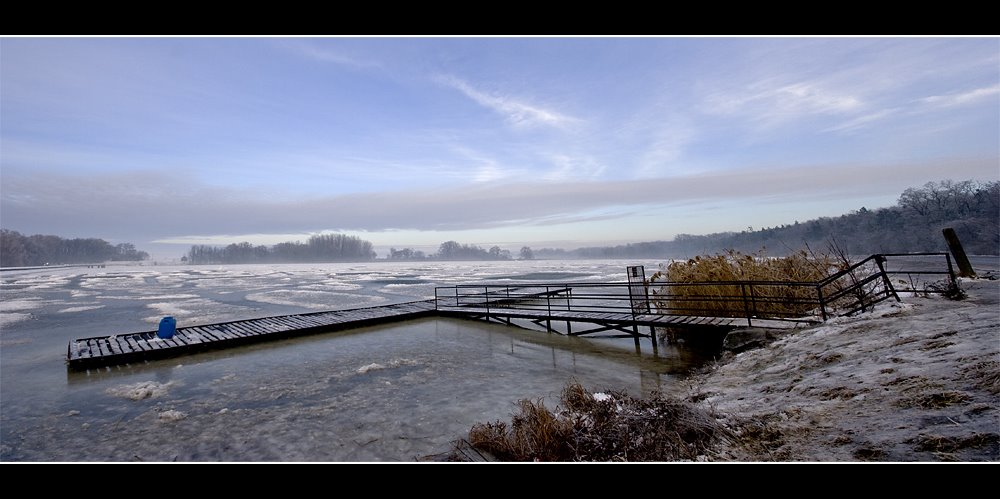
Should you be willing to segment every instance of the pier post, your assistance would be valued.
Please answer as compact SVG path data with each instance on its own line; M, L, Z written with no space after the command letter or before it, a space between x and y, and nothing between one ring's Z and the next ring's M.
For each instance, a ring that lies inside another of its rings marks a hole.
M947 242L950 251L954 257L959 269L959 277L976 277L975 272L954 229L949 227L942 230L943 234Z

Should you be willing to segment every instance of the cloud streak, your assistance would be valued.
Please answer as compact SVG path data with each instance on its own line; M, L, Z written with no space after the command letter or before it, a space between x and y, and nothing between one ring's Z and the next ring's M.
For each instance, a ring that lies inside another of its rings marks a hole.
M935 95L919 99L920 102L937 107L953 107L973 103L1000 94L1000 84L992 86L974 89L966 92L942 95Z
M539 106L532 105L513 97L500 94L488 94L475 88L464 80L451 76L440 76L435 79L440 83L457 90L478 104L493 111L501 116L511 125L520 127L527 126L543 126L562 127L578 121L574 118Z
M732 173L695 175L673 178L603 182L515 183L478 184L462 188L356 194L294 200L272 193L231 190L192 185L187 180L156 172L82 176L51 173L5 177L1 203L4 228L31 227L35 230L68 235L93 235L116 238L133 237L158 240L197 235L316 232L325 230L358 231L416 230L433 231L486 229L528 225L544 225L629 216L641 207L694 205L717 202L749 203L776 198L793 205L796 200L899 192L905 187L940 178L943 171L956 178L995 178L995 160L952 160L893 165L850 164L778 169L758 169Z

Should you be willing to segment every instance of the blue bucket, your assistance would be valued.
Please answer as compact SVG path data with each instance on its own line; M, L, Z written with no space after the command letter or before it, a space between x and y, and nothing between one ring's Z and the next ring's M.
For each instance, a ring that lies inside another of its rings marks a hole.
M176 329L176 320L171 316L167 316L160 320L159 328L157 332L157 337L161 339L169 339L173 337Z

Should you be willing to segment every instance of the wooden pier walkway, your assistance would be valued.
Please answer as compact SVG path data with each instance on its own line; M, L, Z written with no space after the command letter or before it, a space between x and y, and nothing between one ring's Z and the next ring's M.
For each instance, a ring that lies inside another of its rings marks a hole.
M406 320L435 315L435 305L433 300L429 300L374 307L260 318L197 326L178 327L172 339L159 339L154 331L95 337L72 340L68 346L67 361L70 368L79 370L177 356L206 350L226 348L258 342Z
M650 338L656 350L656 328L699 328L718 332L751 327L778 329L796 328L825 321L831 313L850 315L891 297L900 300L889 274L946 275L954 285L955 277L948 253L876 254L822 281L810 282L741 281L685 283L651 283L643 279L626 283L537 283L460 285L435 288L435 299L356 309L278 316L178 328L172 339L158 339L155 331L76 339L68 344L67 361L70 369L85 369L155 359L264 341L433 316L466 318L519 326L532 323L550 332L575 336L592 335L611 338L634 338L638 349L640 338ZM943 256L948 270L885 270L886 257L912 257ZM844 275L866 265L878 269L860 280L852 278L846 286L839 285Z

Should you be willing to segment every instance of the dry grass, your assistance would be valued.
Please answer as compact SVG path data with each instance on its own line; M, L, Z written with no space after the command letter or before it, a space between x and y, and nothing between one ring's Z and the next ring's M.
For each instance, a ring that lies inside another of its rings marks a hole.
M738 285L709 285L699 284L688 286L651 286L653 301L658 310L676 314L726 316L738 317L747 315L747 308L751 306L756 316L799 316L810 315L818 305L816 291L812 286L765 285L753 287L752 296L748 295L749 306L742 297L751 291ZM731 281L813 282L821 281L844 266L829 255L810 255L803 251L786 257L776 258L767 257L763 251L753 254L745 254L732 250L712 256L699 256L683 262L673 262L651 276L650 283L707 283Z
M711 416L688 403L655 395L648 399L636 399L622 392L607 392L596 397L578 384L572 383L565 388L560 398L561 405L553 411L548 410L541 401L521 400L510 424L500 421L475 425L470 431L469 440L474 447L505 461L662 461L693 460L705 455L711 445L728 434Z
M915 444L914 450L918 451L941 452L952 453L969 448L980 448L992 445L993 446L1000 444L1000 435L993 433L979 434L974 432L974 434L962 437L950 437L935 435L929 435L921 434L917 438L910 442Z
M904 408L910 408L917 407L925 409L938 409L948 407L956 404L960 404L970 401L971 397L965 393L953 391L941 391L902 399L897 401L897 405Z

